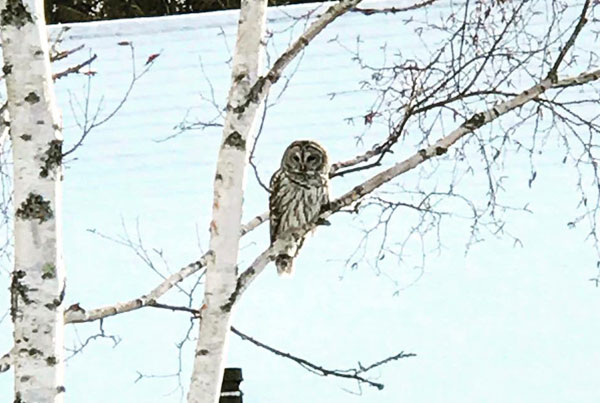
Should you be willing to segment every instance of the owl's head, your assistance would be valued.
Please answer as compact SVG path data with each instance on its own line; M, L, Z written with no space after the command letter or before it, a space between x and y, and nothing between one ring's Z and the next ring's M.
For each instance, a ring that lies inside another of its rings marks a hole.
M323 146L316 142L311 140L299 140L290 144L284 153L281 164L281 167L290 172L298 173L321 174L327 174L329 170L328 157L327 152Z

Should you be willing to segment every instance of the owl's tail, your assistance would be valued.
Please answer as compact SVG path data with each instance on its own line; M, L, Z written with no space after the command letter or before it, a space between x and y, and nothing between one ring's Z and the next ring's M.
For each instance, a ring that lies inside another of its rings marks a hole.
M277 269L279 276L292 275L294 267L293 264L293 258L288 255L281 254L276 257L275 262Z

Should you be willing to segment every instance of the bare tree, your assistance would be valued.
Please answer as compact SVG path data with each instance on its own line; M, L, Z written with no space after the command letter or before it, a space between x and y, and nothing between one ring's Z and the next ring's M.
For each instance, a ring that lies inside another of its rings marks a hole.
M598 115L587 111L599 100L598 90L588 84L598 80L598 53L578 38L583 31L593 39L596 3L584 2L578 7L562 2L537 1L524 3L468 1L442 21L423 15L407 23L428 48L416 54L406 51L396 59L388 55L383 64L364 58L358 41L356 49L346 49L355 61L372 76L360 84L363 90L375 95L372 107L361 116L348 118L363 122L369 135L374 133L373 127L389 127L389 132L367 146L365 152L355 158L333 165L333 176L343 176L395 162L393 151L413 147L422 149L399 170L412 169L431 157L442 157L420 167L409 187L398 183L393 190L375 192L361 201L361 208L377 209L382 219L364 232L366 236L380 230L382 241L374 259L375 265L386 256L395 256L402 262L409 240L420 239L411 246L419 246L430 231L437 245L421 246L422 252L439 247L439 225L445 217L463 217L470 221L471 231L466 242L467 249L487 236L504 236L519 244L521 239L510 231L510 218L515 211L528 212L527 206L514 206L504 200L510 192L505 183L505 170L521 157L526 159L531 168L525 181L530 188L538 175L536 164L544 150L545 144L552 139L564 145L564 163L572 163L579 173L580 214L570 220L571 225L588 224L590 244L598 251L597 224L598 197L597 152ZM413 226L403 239L388 243L387 229L394 226L398 215ZM478 202L465 177L475 176L486 184L485 200ZM572 100L572 87L584 86L585 96ZM461 120L465 122L443 138L438 135ZM438 175L449 171L450 181L441 183ZM369 10L368 15L395 10ZM433 42L427 34L434 31L437 35ZM353 256L351 261L357 263L361 256ZM512 112L509 119L502 119L507 112Z
M247 150L252 141L254 124L260 102L246 103L252 85L257 81L262 62L262 38L264 34L267 2L263 1L252 2L248 1L241 6L236 47L232 69L232 83L229 95L222 140L214 183L213 219L210 224L211 239L210 244L211 254L207 261L207 271L201 320L194 365L188 397L188 402L210 402L218 400L223 373L226 341L229 333L232 306L231 297L235 291L237 275L237 259L239 246L245 171L248 157Z
M10 354L15 373L15 401L30 402L36 401L57 402L64 400L64 342L63 305L65 273L62 258L61 217L62 146L61 123L54 96L48 40L46 34L42 1L1 1L0 6L0 25L6 82L14 167L14 241L15 247L14 268L11 285L11 314L14 325L14 346Z
M361 57L360 49L349 50L372 78L361 84L376 94L373 108L360 117L366 126L383 121L389 128L378 143L369 145L363 153L332 165L331 177L348 176L355 172L377 170L384 164L388 165L331 202L316 221L284 233L241 272L238 268L239 238L268 220L267 212L259 215L244 226L241 221L246 170L254 147L256 127L264 101L291 61L330 23L350 10L368 16L384 13L396 14L431 5L436 1L413 2L402 8L376 9L356 8L360 0L340 0L314 19L307 29L279 56L266 73L261 70L267 0L242 0L237 41L232 64L232 79L223 126L223 134L215 176L210 248L202 257L169 276L145 295L104 307L87 310L77 303L64 311L64 323L100 322L101 336L106 337L102 324L104 318L147 307L190 313L200 323L188 402L217 402L226 354L232 314L244 293L272 259L338 211L359 213L375 205L383 210L376 228L382 227L385 235L377 259L388 253L403 254L403 249L394 250L385 245L389 223L397 209L411 209L421 220L409 236L439 225L443 200L461 200L472 213L473 230L470 242L476 242L481 227L497 234L505 229L501 212L510 209L497 199L503 183L495 174L501 167L497 162L511 144L533 153L534 147L526 147L516 135L518 126L533 119L537 130L546 110L552 126L564 129L559 132L577 166L593 171L593 189L598 189L597 152L598 116L582 116L576 108L598 100L591 97L573 102L565 96L567 88L583 86L600 79L597 54L588 50L585 64L571 56L578 37L592 17L597 2L585 1L573 18L559 1L502 2L468 1L451 9L442 21L410 20L419 36L428 31L440 34L436 39L423 38L429 47L416 57L400 57L382 66L372 66ZM17 266L13 276L12 297L17 303L15 327L24 306L36 316L44 302L52 304L52 316L43 323L61 331L55 312L61 313L62 283L57 234L50 236L51 256L42 256L30 271L53 286L49 299L33 298L29 286L19 270L19 250L31 250L32 244L19 249L19 232L29 234L34 226L60 225L55 193L25 194L15 192L17 224L15 228ZM442 191L423 178L422 186L383 194L381 187L401 175L430 164L435 172L439 160L456 166L454 178ZM381 387L362 376L371 368L412 355L400 353L356 370L333 371L267 345L234 329L238 336L323 376L334 375ZM37 164L25 179L29 185L58 187L60 166L48 147L58 140L40 135ZM200 306L181 307L158 303L158 299L192 275L205 269L204 300ZM34 26L33 4L12 1L2 4L3 43L26 30L12 29L10 25ZM458 192L460 172L478 171L486 175L488 201L484 207L474 204L470 196ZM62 366L62 340L57 337L47 344L30 346L22 352L46 358L45 366L57 370ZM590 235L598 246L596 231L598 194L592 203L587 195L591 190L581 182L583 216L573 221L573 225L589 217ZM14 95L9 84L9 112L14 122L20 111L16 100L23 99L33 105L40 101L33 91ZM547 7L547 30L541 33L530 29L541 8ZM19 371L18 350L14 350L0 361L1 370L12 362ZM32 148L19 152L14 133L26 132L11 124L15 155L32 156ZM391 158L398 143L413 150L405 159ZM499 124L509 112L519 117L517 124L507 128ZM36 393L26 375L16 393ZM61 385L55 383L45 396L61 396ZM50 76L47 57L43 57L46 82ZM499 130L484 134L482 128L490 124ZM5 45L5 60L10 61L11 49ZM42 50L45 38L39 36L36 42ZM536 178L536 170L531 170L530 185ZM8 9L18 17L5 18ZM516 89L515 85L524 81L530 84ZM477 164L468 155L481 156ZM26 367L33 359L23 355ZM19 228L19 219L30 226Z

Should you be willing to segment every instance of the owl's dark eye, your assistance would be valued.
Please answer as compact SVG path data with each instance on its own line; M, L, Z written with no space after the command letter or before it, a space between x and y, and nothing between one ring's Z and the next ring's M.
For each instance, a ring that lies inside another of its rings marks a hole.
M313 155L310 155L307 159L306 161L309 163L311 163L317 161L317 157Z
M298 162L300 162L300 159L298 155L296 154L295 153L292 157L293 161Z

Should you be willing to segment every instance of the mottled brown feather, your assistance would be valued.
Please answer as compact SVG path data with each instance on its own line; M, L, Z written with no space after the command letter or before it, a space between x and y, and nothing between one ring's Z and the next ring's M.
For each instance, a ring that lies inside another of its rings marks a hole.
M300 227L315 220L318 216L323 206L329 203L329 185L328 174L329 170L327 152L322 146L315 142L306 140L292 142L285 151L282 159L281 166L273 175L270 182L271 192L269 203L270 211L270 233L271 243L275 242L279 235L291 229ZM280 255L276 260L276 264L280 273L284 272L289 273L292 269L293 259L297 254L303 243L304 237L298 241L292 256Z

